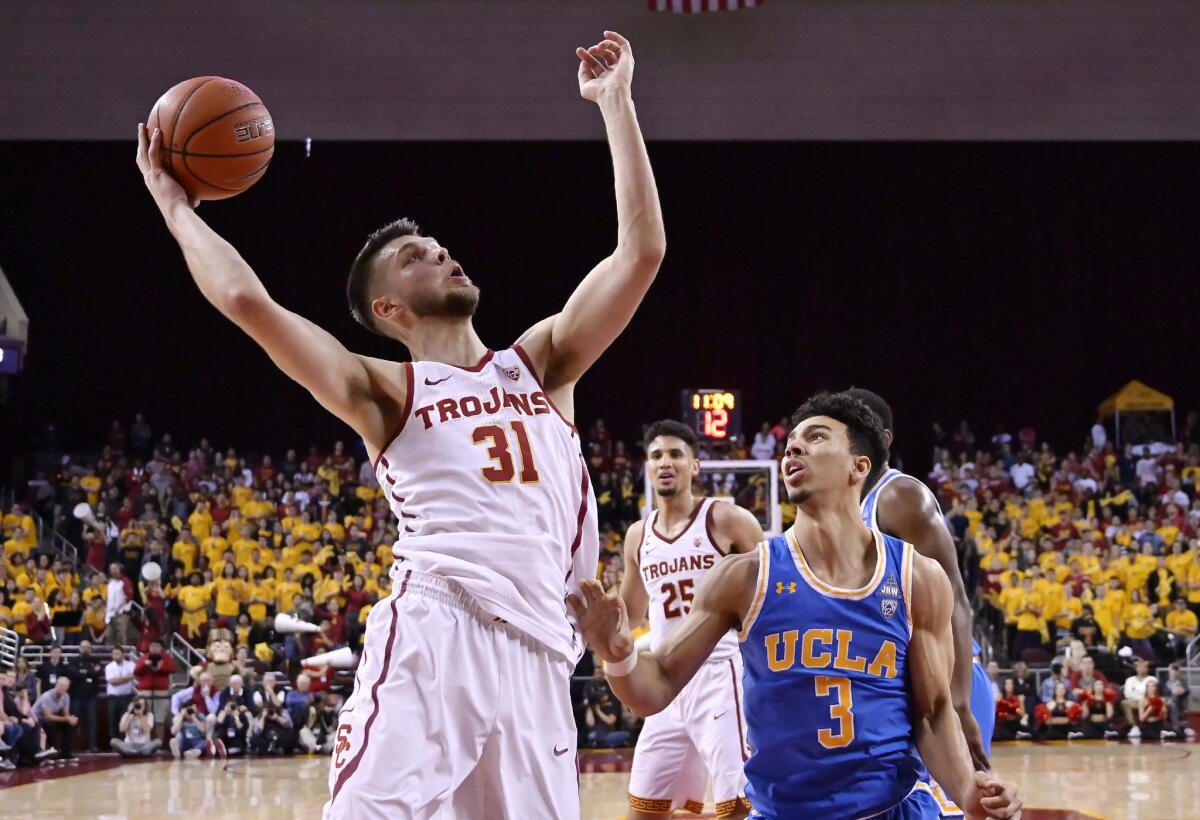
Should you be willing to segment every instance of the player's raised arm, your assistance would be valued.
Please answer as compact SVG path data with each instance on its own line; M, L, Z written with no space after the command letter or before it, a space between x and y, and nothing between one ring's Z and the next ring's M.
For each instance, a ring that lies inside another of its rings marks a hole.
M647 617L649 604L649 595L642 580L638 558L640 544L644 534L645 520L643 519L632 524L627 531L624 542L623 552L624 556L624 574L620 589L620 596L624 604L630 625L639 625Z
M758 575L758 556L756 552L719 562L698 588L690 611L665 639L658 651L633 658L633 643L624 602L615 590L605 593L599 583L590 579L582 582L580 596L570 595L569 602L575 612L580 629L589 644L605 662L608 681L618 698L640 717L656 713L669 705L705 662L720 639L732 629L740 626L741 619L749 609Z
M572 384L591 366L627 325L657 273L665 252L665 234L656 185L630 93L634 62L630 41L615 32L605 31L605 40L587 49L576 49L580 60L578 75L581 96L598 104L603 117L613 162L618 223L616 249L587 275L558 315L534 328L522 342L543 365L545 385L550 389ZM597 204L590 192L583 192L582 209L588 210Z
M954 542L932 493L924 486L906 479L890 482L878 504L879 524L882 529L914 545L920 553L935 560L945 572L953 594L952 633L953 647L951 693L975 767L983 769L990 767L978 723L969 709L972 679L972 616L970 603L960 574Z
M170 230L182 249L189 269L202 294L217 309L253 338L282 371L311 392L315 399L361 434L369 442L380 444L386 437L387 420L382 417L389 406L403 400L403 382L386 390L378 389L377 382L388 378L388 374L369 360L351 353L331 334L273 301L261 281L232 245L216 233L194 212L195 202L189 202L181 186L161 165L159 144L162 136L156 128L152 134L139 123L137 165Z
M952 601L949 581L940 566L931 559L918 555L914 560L910 613L914 627L908 650L908 667L912 698L914 731L917 747L931 774L969 818L992 817L1004 818L1019 817L1021 803L1013 786L1001 783L991 775L974 772L971 759L951 697L949 672L953 659L951 632Z

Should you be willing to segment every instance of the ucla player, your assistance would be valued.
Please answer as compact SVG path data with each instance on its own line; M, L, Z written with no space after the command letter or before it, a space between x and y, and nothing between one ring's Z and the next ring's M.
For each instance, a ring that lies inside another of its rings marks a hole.
M698 592L690 612L653 654L634 654L625 605L619 596L587 581L570 601L585 637L606 663L609 680L616 695L640 715L663 710L697 672L729 628L738 628L744 665L745 706L752 755L745 767L753 816L768 818L937 818L941 811L920 778L922 761L969 817L1019 817L1021 803L1014 788L985 773L975 773L950 694L952 594L944 571L905 542L865 527L859 513L860 493L873 465L885 463L886 449L878 417L860 401L844 393L813 396L795 414L782 465L788 496L798 507L797 521L785 534L760 544L757 551L718 563Z
M480 291L439 241L402 219L372 234L352 266L347 288L352 314L366 328L408 348L412 362L354 355L329 333L276 303L237 251L199 219L181 186L161 167L161 133L139 126L138 166L203 295L265 350L276 365L364 438L381 487L401 525L391 592L371 610L354 692L340 715L325 818L425 820L452 811L460 818L579 818L579 798L569 677L583 649L565 603L566 595L595 570L598 548L595 501L573 423L573 387L627 325L657 273L666 245L656 187L630 93L634 60L628 40L613 31L600 44L577 50L579 94L598 105L606 127L614 169L617 228L615 249L584 278L560 311L542 320L509 348L492 352L472 326ZM521 263L538 252L536 240L516 233L501 251L514 289L538 287ZM450 191L408 191L409 196L454 196Z
M644 437L647 473L657 504L647 519L632 524L624 539L625 573L620 592L632 623L640 623L649 615L651 648L656 650L687 613L698 585L717 562L732 552L749 552L764 536L758 521L749 511L734 504L694 497L691 486L700 469L694 431L676 420L661 420L649 426ZM630 820L650 820L668 815L675 808L702 812L708 777L712 780L717 817L745 818L749 805L745 798L746 729L741 706L742 665L735 633L731 629L718 643L698 673L665 710L646 719L635 750L629 788Z
M860 510L866 524L914 545L918 552L937 561L946 573L954 596L952 631L955 652L951 684L953 700L976 768L986 770L995 719L995 710L990 681L983 666L977 662L979 647L972 639L972 612L959 569L955 545L935 496L923 482L896 469L889 469L885 463L882 470L875 470L865 486ZM847 392L871 408L880 417L886 446L890 449L894 439L891 407L880 395L862 388L851 388ZM947 802L935 785L934 792L942 804L944 817L962 815L957 807Z

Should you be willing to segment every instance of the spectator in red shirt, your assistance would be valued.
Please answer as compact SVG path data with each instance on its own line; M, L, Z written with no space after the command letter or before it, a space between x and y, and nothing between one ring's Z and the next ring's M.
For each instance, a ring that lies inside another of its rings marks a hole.
M336 598L331 598L328 602L323 621L330 624L328 636L334 647L345 645L347 641L348 627L346 616L342 614L340 604Z
M49 609L41 599L34 599L33 610L24 616L24 623L27 637L29 642L35 644L50 644L51 626Z
M346 602L346 617L353 620L357 620L360 610L371 602L372 596L365 588L365 578L357 573L353 578L351 588L345 592Z
M135 684L138 695L146 699L154 716L155 725L159 727L166 726L170 708L171 682L169 677L177 671L173 658L165 651L161 640L153 639L149 643L147 652L139 659L134 668Z

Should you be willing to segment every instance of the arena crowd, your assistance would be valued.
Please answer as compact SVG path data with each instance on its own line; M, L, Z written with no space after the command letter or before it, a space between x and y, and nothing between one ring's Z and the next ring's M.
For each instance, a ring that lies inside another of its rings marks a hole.
M331 751L336 743L337 711L352 681L330 669L305 667L301 659L341 647L359 650L367 614L388 588L396 524L368 460L340 443L271 455L216 449L204 438L183 452L169 433L156 434L139 413L128 426L114 420L97 456L60 456L54 474L41 477L1 518L4 556L0 566L0 624L16 631L26 646L16 668L0 677L0 768L98 749L101 728L115 750L132 757L169 751L179 757ZM1186 735L1187 683L1180 667L1200 613L1199 421L1193 413L1175 446L1117 446L1100 423L1073 449L1060 454L1028 428L979 440L964 421L951 434L934 425L936 445L927 481L942 503L976 607L977 630L990 646L998 737L1173 737ZM597 499L602 546L598 575L609 588L622 582L624 532L644 511L641 441L622 441L597 419L585 432L585 450ZM633 745L641 723L614 698L588 652L577 671L574 696L581 748ZM786 417L749 435L704 445L704 459L779 459L787 431ZM727 496L768 520L769 489L761 475L705 471L698 480L701 494ZM282 612L316 625L313 633L276 634L272 622ZM207 657L170 652L174 633ZM75 560L55 549L54 528L78 550ZM796 510L783 500L783 524L791 524ZM71 513L82 503L92 511L83 521Z

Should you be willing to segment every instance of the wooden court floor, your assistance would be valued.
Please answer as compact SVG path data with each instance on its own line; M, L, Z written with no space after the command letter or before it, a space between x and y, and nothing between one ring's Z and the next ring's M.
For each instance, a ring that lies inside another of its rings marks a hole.
M99 771L86 771L89 765L61 767L39 773L47 779L15 786L12 776L0 776L0 817L73 818L103 818L107 820L144 820L168 815L210 819L228 817L284 820L317 818L326 796L327 760L315 757L236 760L225 767L222 761L163 761L130 763ZM1099 741L1048 744L1020 743L997 746L993 758L996 768L1019 784L1029 807L1048 810L1026 812L1027 820L1200 820L1200 744L1133 744ZM615 820L624 817L627 762L616 756L600 756L584 760L581 791L584 820Z

